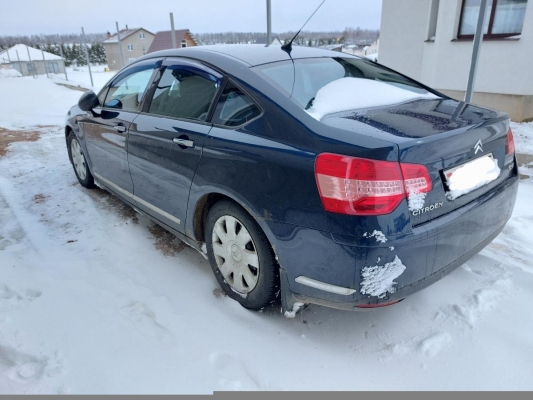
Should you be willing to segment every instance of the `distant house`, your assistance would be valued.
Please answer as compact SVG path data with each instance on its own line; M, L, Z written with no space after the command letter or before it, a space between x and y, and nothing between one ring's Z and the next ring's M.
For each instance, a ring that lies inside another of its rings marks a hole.
M329 45L325 45L321 47L324 48L328 50L340 52L342 51L343 44L333 44Z
M11 64L12 68L20 72L23 76L38 75L49 73L64 73L65 67L63 60L61 57L51 53L45 52L23 44L18 44L8 49L0 52L0 64Z
M147 53L151 53L162 50L171 49L173 48L172 35L172 31L163 31L157 32L153 41ZM182 48L187 47L198 46L198 44L193 36L188 29L182 29L178 30L175 30L176 44L177 48Z
M122 51L122 55L124 59L124 65L122 64L120 48L118 42L118 38L117 34L112 35L112 34L108 32L108 37L103 43L105 50L108 67L112 70L118 70L129 63L147 53L154 39L155 35L151 32L143 28L135 28L129 29L126 25L126 29L120 31L120 36Z
M480 10L480 0L383 0L380 39L379 62L442 92L455 99L464 100L471 63L474 35ZM533 0L518 0L514 1L489 1L474 90L473 103L508 112L514 121L533 120Z
M267 38L268 37L264 36L256 39L255 44L262 44L266 45L267 43ZM271 45L280 45L280 47L283 43L277 38L274 38L270 44Z

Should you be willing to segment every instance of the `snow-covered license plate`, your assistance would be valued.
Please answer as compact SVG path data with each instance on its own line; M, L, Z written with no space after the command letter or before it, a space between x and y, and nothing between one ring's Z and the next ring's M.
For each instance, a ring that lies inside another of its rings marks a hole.
M488 154L459 166L443 171L449 191L446 194L449 200L453 200L458 197L468 193L497 179L500 174L500 169L492 154Z

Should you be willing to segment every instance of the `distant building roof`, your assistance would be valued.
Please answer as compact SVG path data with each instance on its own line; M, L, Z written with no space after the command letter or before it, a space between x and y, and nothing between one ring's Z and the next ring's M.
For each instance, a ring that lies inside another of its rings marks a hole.
M266 45L267 43L267 37L265 36L261 36L263 37L260 37L255 40L255 44L262 44ZM282 43L278 38L274 38L270 44L273 45L282 45Z
M141 27L142 28L134 28L128 29L130 28L124 29L119 31L120 36L120 40L123 40L140 30L143 29L149 33L153 34L153 33ZM105 40L103 43L106 44L118 43L118 36L119 35L115 34Z
M22 44L18 44L4 51L0 52L0 64L9 63L10 59L12 63L20 61L29 62L31 57L32 61L43 61L43 53L39 50L29 46ZM44 56L45 60L61 60L61 57L51 53L44 51ZM29 57L27 56L29 51Z
M169 29L168 31L163 31L157 32L153 41L147 52L150 53L161 50L172 49L172 33ZM176 43L178 48L181 47L181 41L185 39L187 32L197 46L198 44L193 36L188 29L182 29L180 30L175 30Z

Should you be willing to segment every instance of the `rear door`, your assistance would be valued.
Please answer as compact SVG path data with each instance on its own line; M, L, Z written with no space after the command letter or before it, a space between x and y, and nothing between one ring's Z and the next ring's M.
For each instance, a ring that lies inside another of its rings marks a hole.
M128 149L128 157L134 189L134 194L138 207L172 228L183 233L190 187L202 153L203 144L212 126L207 122L209 113L222 83L222 75L198 62L176 58L168 58L164 61L160 79L150 89L142 112L134 121L129 130Z
M138 115L140 111L140 105L147 87L151 81L154 73L159 69L161 62L156 59L137 64L123 71L100 93L99 98L102 106L95 109L93 113L88 113L81 124L85 137L87 149L92 165L92 171L96 178L119 194L129 197L133 192L133 184L130 173L127 158L127 141L128 129L131 123Z

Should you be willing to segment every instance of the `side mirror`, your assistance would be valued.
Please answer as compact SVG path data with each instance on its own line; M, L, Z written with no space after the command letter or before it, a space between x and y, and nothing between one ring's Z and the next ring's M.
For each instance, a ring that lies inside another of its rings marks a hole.
M78 107L83 111L90 111L92 110L99 105L99 101L97 96L92 90L88 90L90 91L85 92L80 98L78 102Z

